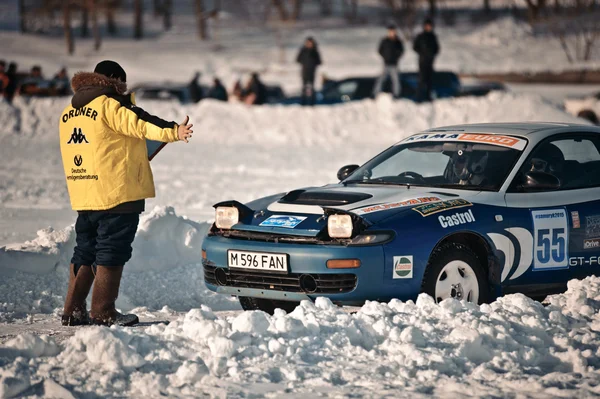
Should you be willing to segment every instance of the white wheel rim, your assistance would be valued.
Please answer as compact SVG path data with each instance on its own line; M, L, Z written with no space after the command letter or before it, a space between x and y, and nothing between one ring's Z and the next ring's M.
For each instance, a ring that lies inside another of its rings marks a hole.
M435 288L435 299L437 303L448 298L454 298L460 300L465 300L469 302L478 303L479 295L479 286L477 276L471 266L464 261L454 260L444 266L438 275Z

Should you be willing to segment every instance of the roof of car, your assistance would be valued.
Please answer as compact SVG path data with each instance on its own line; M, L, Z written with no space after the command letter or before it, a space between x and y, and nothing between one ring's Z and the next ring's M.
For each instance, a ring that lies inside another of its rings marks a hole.
M577 130L589 132L596 132L600 133L600 128L589 125L552 122L522 122L520 123L488 123L470 124L439 127L426 130L423 133L442 132L455 132L476 133L497 134L519 136L528 136L532 134L561 130L568 130L575 127Z

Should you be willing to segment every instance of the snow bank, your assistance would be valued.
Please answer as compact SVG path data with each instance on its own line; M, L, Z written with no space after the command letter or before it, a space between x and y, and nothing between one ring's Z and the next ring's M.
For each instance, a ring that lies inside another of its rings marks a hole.
M170 324L128 329L91 327L81 329L67 341L58 356L50 338L21 337L7 343L0 354L4 361L1 374L11 376L12 380L0 382L5 391L25 381L35 382L50 379L60 386L70 385L76 394L93 393L102 396L196 396L207 394L220 396L261 395L268 392L270 397L337 394L341 395L411 397L449 397L466 394L470 397L584 397L597 395L600 378L600 278L593 277L580 281L571 281L567 293L551 297L551 305L546 307L521 295L508 295L489 305L478 306L449 299L437 306L429 296L421 295L416 302L367 303L355 315L345 312L322 297L313 303L306 301L291 314L279 311L273 316L257 311L226 317L217 315L205 306L192 310ZM28 350L37 356L19 355Z
M202 241L207 229L208 224L199 224L179 216L169 207L158 207L142 217L133 246L133 256L126 266L119 299L117 305L125 310L140 306L144 306L150 309L161 309L164 305L175 310L188 310L201 304L209 304L218 308L232 309L239 306L228 298L210 294L204 287L202 268L200 264ZM38 231L38 238L22 244L0 247L0 320L16 315L31 313L50 313L62 306L68 282L68 267L75 243L75 229L71 226L59 231L49 229Z
M484 97L470 97L438 100L432 103L418 104L408 100L393 101L389 95L381 95L375 100L367 100L332 106L306 107L294 106L271 106L251 107L241 104L229 104L210 100L206 100L194 105L181 106L172 102L147 101L141 104L144 108L168 120L182 121L187 114L195 125L194 129L198 134L196 140L201 141L203 145L212 144L231 146L259 144L267 148L281 145L306 147L311 146L342 143L348 145L363 143L366 131L372 143L389 143L428 128L461 123L512 122L518 121L579 122L583 121L566 113L555 105L539 96L499 92L493 92ZM20 136L56 142L58 117L69 99L54 98L50 99L21 99L12 106L0 102L0 138Z

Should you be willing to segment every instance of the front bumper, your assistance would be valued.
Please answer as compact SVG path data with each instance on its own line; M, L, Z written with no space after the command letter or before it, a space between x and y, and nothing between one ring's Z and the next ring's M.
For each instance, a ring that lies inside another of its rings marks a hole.
M319 296L327 297L336 303L351 305L360 304L367 300L385 300L386 296L381 292L384 266L384 251L382 246L345 247L347 246L263 242L229 238L218 236L208 236L203 244L207 259L203 262L206 287L213 291L225 294L291 301L298 301L306 299L314 299ZM228 250L260 252L287 253L288 257L288 273L284 274L265 271L250 271L227 268L227 254ZM340 269L327 269L326 262L332 259L359 259L362 265L358 268ZM316 286L314 291L303 289L302 279L307 275L314 279Z

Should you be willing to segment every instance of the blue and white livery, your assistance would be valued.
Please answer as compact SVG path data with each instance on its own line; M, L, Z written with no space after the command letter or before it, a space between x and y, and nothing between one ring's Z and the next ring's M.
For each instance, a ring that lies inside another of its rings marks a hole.
M404 139L361 166L349 164L338 171L339 183L320 187L304 188L243 204L232 200L217 204L216 220L203 244L203 263L206 286L215 292L238 296L244 309L260 309L271 312L278 307L291 311L300 300L324 296L341 305L358 305L367 300L414 299L423 291L439 301L450 297L482 304L506 293L520 292L536 298L566 290L566 281L600 273L600 127L554 123L525 123L520 124L480 124L431 129Z

